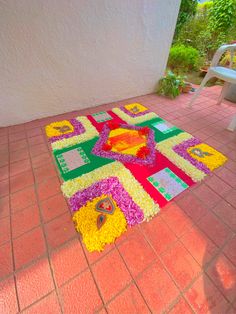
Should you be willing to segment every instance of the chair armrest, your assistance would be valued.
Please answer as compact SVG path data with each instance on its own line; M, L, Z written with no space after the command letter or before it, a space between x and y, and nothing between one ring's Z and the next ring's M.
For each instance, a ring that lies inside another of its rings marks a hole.
M223 45L219 48L218 49L215 54L212 60L211 65L212 66L217 66L219 62L221 57L225 51L230 50L232 54L235 49L236 51L236 44L231 44L229 45Z

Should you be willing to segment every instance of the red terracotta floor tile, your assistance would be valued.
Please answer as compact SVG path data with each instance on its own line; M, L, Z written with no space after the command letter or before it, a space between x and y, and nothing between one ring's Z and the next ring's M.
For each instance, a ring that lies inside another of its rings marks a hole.
M175 234L179 237L183 235L185 233L192 227L193 223L192 221L180 207L173 202L169 204L163 209L162 213L162 217L167 224Z
M9 167L7 164L6 166L0 167L0 181L7 179L8 179L9 175Z
M51 291L54 290L54 287L52 278L48 261L47 259L42 259L29 267L17 273L16 274L16 281L19 301L21 310L30 305L41 298L46 295Z
M201 218L207 213L207 210L203 203L199 200L197 198L193 193L186 193L185 197L182 198L177 200L177 203L186 213L193 221L194 222L196 222Z
M61 193L59 194L58 194L49 198L41 203L41 209L44 221L47 222L60 215L68 211L69 210L66 202L64 197Z
M131 313L135 314L143 313L141 314L149 313L151 313L150 312L141 295L139 291L136 286L137 285L131 284L128 288L114 299L107 307L108 312L109 314L126 313Z
M24 129L24 124L20 124L18 125L14 125L9 127L8 129L8 133L11 134L17 133L20 132L24 132L25 128Z
M38 184L37 190L38 196L40 200L41 201L45 200L54 195L55 195L60 192L60 183L58 178L56 177L52 177L54 178L49 178L42 182Z
M226 168L230 170L234 173L236 174L236 162L233 161L229 159L225 165Z
M140 225L136 225L131 227L129 226L127 226L127 228L126 232L124 232L121 236L117 238L115 242L117 246L121 244L123 242L129 239L131 235L133 235L137 233L140 233L141 232Z
M128 240L122 243L118 248L127 266L133 277L135 277L152 263L157 258L156 255L153 250L148 243L145 238L141 233L136 232L135 234L130 236Z
M214 191L218 194L222 196L223 197L228 194L231 189L232 191L232 187L215 175L211 175L213 176L209 176L205 179L205 183Z
M9 148L10 152L12 152L23 149L24 147L24 149L28 147L28 143L26 139L21 139L23 140L20 140L16 142L9 143Z
M102 305L102 301L99 295L95 284L90 271L86 271L68 283L63 286L60 290L61 297L62 301L63 312L64 314L81 313L95 313Z
M234 188L236 188L236 174L232 172L226 168L224 167L225 168L220 168L218 172L217 170L217 176L218 176L222 179L228 184Z
M11 208L12 212L16 212L17 211L25 208L36 203L36 197L35 193L34 186L30 186L13 194L12 193L10 197L11 201Z
M223 253L224 251L224 253L227 257L227 258L231 260L232 264L233 262L236 267L236 234L227 244L224 248Z
M231 302L233 302L235 298L236 278L236 267L222 254L215 258L215 259L211 264L207 270L207 273L214 283L226 298Z
M32 137L29 137L28 140L29 146L37 145L39 144L43 144L45 142L44 138L42 134L38 134L40 135L36 135Z
M40 224L40 220L38 206L35 204L25 209L12 214L11 225L12 223L12 234L13 238L17 237L28 231L32 229Z
M202 268L206 266L209 262L216 254L218 251L218 249L216 245L202 232L196 227L194 227L188 232L180 239L186 248L190 253L196 260L200 265Z
M31 231L24 234L18 238L14 240L13 241L14 256L16 269L20 268L24 265L38 258L46 253L46 248L43 234L42 230L39 226L38 228L34 229Z
M236 230L236 210L228 203L224 200L223 200L217 204L217 206L212 209L215 213L220 219L221 220L229 226L232 230Z
M221 200L220 196L217 194L206 185L205 184L201 184L200 186L193 190L193 193L203 202L206 207L211 208L214 206Z
M64 243L70 239L76 236L76 232L70 215L69 213L66 213L45 224L45 228L47 240L48 244L51 249L53 249Z
M174 283L162 266L161 267L159 263L155 263L155 264L148 268L137 280L137 284L140 290L152 313L163 313L178 296L179 295L179 291Z
M49 164L38 168L34 169L34 173L37 184L38 183L45 180L46 179L51 177L55 177L57 174L56 170L55 169L54 165Z
M6 242L10 241L11 234L9 233L11 233L10 224L10 217L8 216L9 217L1 218L0 221L0 231L1 229L0 236L0 245Z
M225 198L227 202L229 202L236 210L236 189L234 189L230 191L226 197L227 198Z
M27 159L29 159L29 152L27 148L24 148L22 149L10 152L10 163L12 163Z
M0 306L0 313L4 313L2 314L9 313L18 313L18 309L16 293L14 280L13 277L11 277L3 281L0 281L0 301L1 299Z
M28 171L31 169L31 164L29 159L27 159L13 163L10 164L10 176L14 176L23 172Z
M123 289L131 282L131 278L122 259L117 251L114 250L109 253L101 260L92 266L92 270L96 281L102 295L103 299L107 302L113 297L117 294Z
M60 286L70 279L78 274L85 269L88 265L83 252L82 247L78 239L76 239L67 243L67 245L60 249L53 252L51 258L54 273L58 286Z
M29 147L31 157L34 157L44 153L47 153L48 152L48 148L46 144L42 143L44 144L39 144L31 146L30 145L30 149Z
M1 137L0 135L0 145L4 144L8 142L8 137L6 135L2 135Z
M226 309L230 306L226 300L217 288L213 284L207 276L203 275L203 276L199 277L193 285L185 294L188 301L197 313L201 314L208 313L226 313Z
M38 135L42 135L42 131L41 128L38 127L37 129L37 127L26 131L27 137L34 137Z
M0 181L0 197L3 197L9 195L9 180L2 180L4 181Z
M116 247L115 246L114 244L106 245L103 251L101 252L96 252L98 251L93 252L89 252L86 247L82 241L82 245L84 249L84 251L90 265L94 264L96 262L100 259L101 259L106 255L112 250Z
M201 269L197 263L183 245L182 243L178 242L164 254L162 255L162 259L164 262L167 268L174 278L178 285L182 290L186 288L197 276L201 271Z
M149 222L147 224L146 222L141 225L141 227L143 230L149 242L151 243L157 254L161 254L165 251L177 241L177 237L175 235L164 221L158 216L154 218Z
M37 155L31 158L33 168L35 168L43 166L49 164L49 163L52 164L52 160L51 156L49 152L44 153L39 155Z
M57 296L55 292L53 292L28 308L22 313L27 314L43 314L41 313L50 314L54 314L61 313L60 307Z
M19 190L21 190L25 188L34 184L34 179L32 171L31 170L29 171L23 172L15 176L10 177L10 189L11 193L13 193Z
M10 215L10 200L9 196L4 196L6 197L0 198L0 218L2 218Z
M26 136L26 135L24 131L21 131L13 134L9 134L9 142L18 142L16 141L21 140L25 138Z
M170 314L192 314L194 313L189 305L184 298L180 298L180 299L177 304L173 307L169 313Z
M9 156L7 150L7 148L5 148L2 152L1 150L0 157L0 167L2 167L8 165L9 161Z
M0 246L0 278L4 277L13 272L13 267L12 254L12 250L11 243L9 242L6 243Z
M218 219L213 213L210 212L199 221L198 225L201 230L207 234L207 235L217 246L221 247L231 235L232 234L231 230Z

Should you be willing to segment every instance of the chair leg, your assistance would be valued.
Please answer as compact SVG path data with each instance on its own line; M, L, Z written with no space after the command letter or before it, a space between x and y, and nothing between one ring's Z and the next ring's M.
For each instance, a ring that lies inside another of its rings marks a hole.
M211 75L208 73L207 73L202 81L200 86L194 94L190 101L188 105L189 108L191 108L193 104L196 99L200 94L200 93L209 79L213 76Z
M220 96L217 102L217 105L220 105L224 98L230 86L230 83L226 82L225 82L222 88Z
M236 114L235 114L232 120L227 128L227 130L232 131L236 130Z

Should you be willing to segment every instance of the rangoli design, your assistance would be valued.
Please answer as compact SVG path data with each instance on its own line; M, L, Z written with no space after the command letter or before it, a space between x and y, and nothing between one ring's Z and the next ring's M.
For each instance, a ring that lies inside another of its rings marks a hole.
M68 200L76 230L81 234L84 244L89 251L102 251L106 245L114 242L127 228L149 220L158 213L161 208L195 183L201 180L212 171L225 163L227 159L224 155L213 148L161 118L140 103L131 103L118 108L72 119L50 123L45 130L51 144L56 163L64 182L61 187L63 193Z

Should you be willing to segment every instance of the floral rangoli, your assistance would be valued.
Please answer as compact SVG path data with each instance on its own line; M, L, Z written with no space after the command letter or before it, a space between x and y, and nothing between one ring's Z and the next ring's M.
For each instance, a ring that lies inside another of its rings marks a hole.
M195 183L201 180L212 171L224 164L227 159L223 154L196 138L159 117L156 113L151 112L145 105L137 103L131 103L118 108L72 119L54 122L46 126L45 130L52 147L54 157L61 176L64 181L61 188L69 203L71 209L76 230L81 234L84 243L89 251L102 251L106 245L114 242L127 228L149 220L158 213L161 208Z

